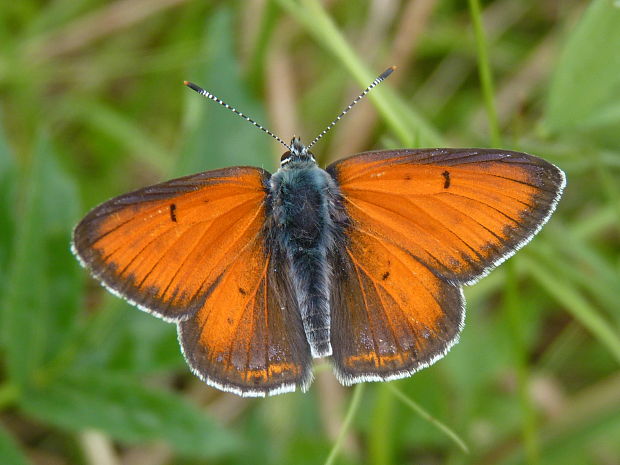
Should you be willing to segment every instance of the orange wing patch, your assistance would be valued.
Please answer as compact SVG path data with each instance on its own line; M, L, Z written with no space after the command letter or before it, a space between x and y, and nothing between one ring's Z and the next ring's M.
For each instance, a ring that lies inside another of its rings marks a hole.
M337 282L332 295L332 334L333 360L337 376L343 384L348 385L359 381L382 380L405 376L431 363L452 345L462 325L463 313L463 302L459 288L439 278L409 253L378 237L370 231L356 228L350 235L350 243L346 250L346 255L338 268Z
M485 273L489 267L501 261L530 239L546 220L552 211L564 185L563 173L552 165L540 159L516 152L500 152L489 150L460 150L439 149L414 151L376 152L353 157L334 164L329 169L338 180L345 200L345 208L355 224L359 224L411 253L425 264L446 278L468 283Z
M254 241L242 251L226 271L202 308L190 319L179 324L179 337L185 356L194 372L209 384L224 390L247 396L261 396L307 388L311 380L311 363L310 350L304 334L300 315L296 304L274 273L270 255L266 258L260 241Z
M169 320L178 320L186 318L198 309L240 249L261 233L265 217L265 183L269 173L255 168L230 168L181 178L139 190L113 199L92 210L74 230L74 249L81 260L107 287L145 309Z

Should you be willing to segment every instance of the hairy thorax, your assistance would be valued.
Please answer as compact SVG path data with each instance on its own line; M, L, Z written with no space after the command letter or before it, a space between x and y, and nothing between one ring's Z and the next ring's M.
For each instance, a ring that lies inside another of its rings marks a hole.
M328 246L330 229L330 220L328 207L330 191L329 184L331 180L326 172L315 166L306 168L281 170L272 177L272 191L274 222L280 233L280 240L289 253L299 252Z

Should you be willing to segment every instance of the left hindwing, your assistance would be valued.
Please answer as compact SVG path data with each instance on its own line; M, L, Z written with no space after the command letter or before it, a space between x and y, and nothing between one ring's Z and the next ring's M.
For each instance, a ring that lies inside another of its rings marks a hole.
M265 249L262 237L257 237L238 252L236 259L228 268L204 304L193 317L178 324L179 339L184 355L195 374L209 384L223 390L245 396L263 396L292 391L298 388L305 391L312 380L310 349L306 340L298 308L289 286L278 271L280 267L271 252Z
M561 194L565 181L562 171L541 159L523 153L482 149L425 149L370 152L336 162L327 169L339 185L345 210L350 222L346 235L347 241L335 265L336 281L332 295L332 342L336 371L344 383L404 376L440 358L457 339L463 316L463 302L459 285L472 283L528 242L550 216Z

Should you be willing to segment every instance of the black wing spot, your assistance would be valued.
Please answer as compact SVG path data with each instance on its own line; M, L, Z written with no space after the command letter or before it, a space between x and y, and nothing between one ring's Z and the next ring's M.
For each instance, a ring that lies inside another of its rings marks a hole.
M387 271L382 275L382 279L383 281L387 280L390 275L390 273L391 272Z
M228 317L227 319L227 323L230 325L234 324L232 323L234 322L232 318Z
M244 289L240 287L238 289L239 293L243 295L247 295L247 291Z
M171 221L176 222L177 222L176 209L176 205L174 204L170 204L169 208L170 210L170 215Z
M406 174L404 178L404 180L408 181L411 180L411 175L407 174Z
M446 189L450 187L450 174L447 170L443 172L442 175L444 178L444 189Z

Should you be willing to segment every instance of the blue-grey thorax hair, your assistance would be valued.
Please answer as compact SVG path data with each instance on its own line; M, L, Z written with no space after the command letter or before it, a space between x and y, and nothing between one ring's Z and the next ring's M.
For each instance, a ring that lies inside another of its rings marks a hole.
M274 254L282 259L285 267L279 274L296 297L298 308L301 314L305 332L313 357L331 356L330 331L329 284L332 271L330 258L333 254L337 238L344 232L343 217L339 189L331 176L317 165L313 156L297 137L291 141L289 151L282 156L281 167L270 179L268 202L270 220L268 233L275 248Z

